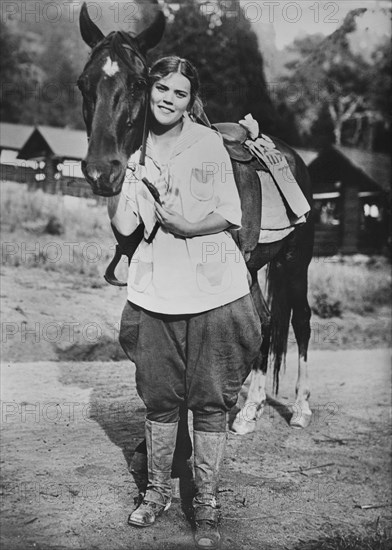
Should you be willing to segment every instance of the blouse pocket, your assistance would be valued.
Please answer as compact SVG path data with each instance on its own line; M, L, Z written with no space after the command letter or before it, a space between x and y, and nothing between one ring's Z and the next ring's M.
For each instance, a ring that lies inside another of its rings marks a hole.
M218 294L227 290L230 286L232 282L232 273L229 265L220 261L216 262L202 263L197 264L196 273L197 284L201 291L210 294Z
M191 175L190 187L191 195L198 200L203 201L208 201L212 199L214 192L213 185L214 179L213 175L206 170L205 169L193 168Z
M153 274L153 266L152 262L145 262L138 259L137 263L134 277L131 283L132 288L138 292L143 292L148 286L151 283Z

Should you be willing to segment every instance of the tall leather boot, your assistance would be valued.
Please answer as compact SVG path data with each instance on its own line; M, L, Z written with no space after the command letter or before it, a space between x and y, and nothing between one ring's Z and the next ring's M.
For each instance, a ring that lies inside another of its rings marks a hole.
M204 550L214 550L218 548L220 537L218 529L219 513L217 506L216 497L219 479L219 474L225 451L227 436L226 432L204 432L194 431L194 457L195 475L196 495L193 501L195 526L195 541L197 548Z
M147 452L148 483L145 495L141 503L130 515L128 519L128 523L135 526L146 527L152 525L161 514L170 507L171 501L171 470L173 457L176 441L178 422L172 423L163 423L146 420L145 429Z
M188 426L188 410L186 404L182 404L179 410L179 419L176 444L173 460L171 475L171 479L180 478L180 492L182 487L187 492L191 491L193 476L193 464L190 460L193 451L192 442L190 438ZM138 490L138 496L134 498L135 505L139 505L142 501L146 492L148 483L147 451L145 438L136 448L129 466L129 470L133 477Z

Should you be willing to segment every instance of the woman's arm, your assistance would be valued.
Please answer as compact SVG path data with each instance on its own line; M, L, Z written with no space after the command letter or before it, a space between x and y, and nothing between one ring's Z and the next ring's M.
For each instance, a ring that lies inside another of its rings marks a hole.
M111 222L122 235L127 236L131 234L135 231L139 224L138 218L129 205L124 193L121 193L113 197L109 197L107 205L108 209L108 214Z
M188 238L217 233L227 230L232 225L224 217L217 213L211 213L202 220L195 222L191 222L187 220L182 216L175 212L162 207L157 203L155 203L157 219L166 230L176 235Z

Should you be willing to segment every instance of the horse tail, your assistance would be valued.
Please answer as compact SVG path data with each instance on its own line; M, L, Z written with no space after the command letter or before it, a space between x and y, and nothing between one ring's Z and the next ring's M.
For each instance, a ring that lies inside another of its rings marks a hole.
M273 365L273 388L276 395L279 389L279 374L283 363L285 369L286 363L287 346L291 313L287 275L284 256L282 250L277 256L270 261L267 273L267 292L271 318L270 325L270 359Z

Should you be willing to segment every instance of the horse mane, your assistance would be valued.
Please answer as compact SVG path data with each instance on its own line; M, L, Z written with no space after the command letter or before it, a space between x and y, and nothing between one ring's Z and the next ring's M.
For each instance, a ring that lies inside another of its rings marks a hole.
M90 61L100 52L104 49L108 49L110 55L113 60L119 59L129 68L133 70L135 68L131 63L131 57L129 54L129 50L141 60L145 68L147 69L147 64L145 56L140 51L136 38L124 31L112 31L103 40L102 39L92 51Z

